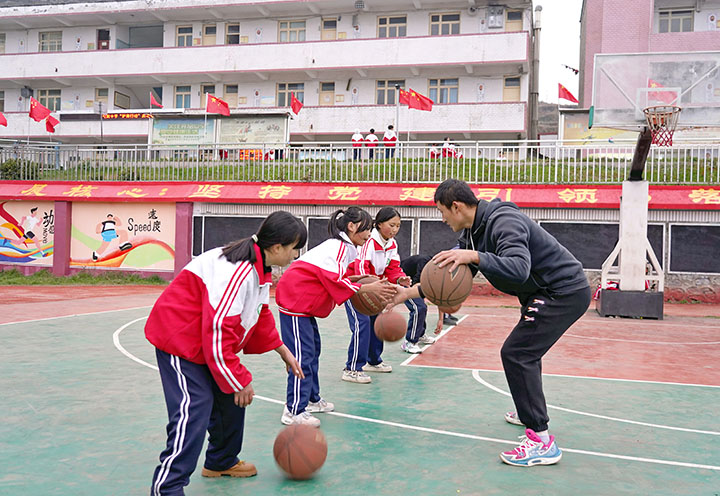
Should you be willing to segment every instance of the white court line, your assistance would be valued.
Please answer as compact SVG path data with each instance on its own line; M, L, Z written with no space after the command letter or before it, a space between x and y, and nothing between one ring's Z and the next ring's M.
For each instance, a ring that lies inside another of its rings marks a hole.
M638 425L656 428L709 435L720 436L720 432L683 428L637 421L607 416L585 412L547 404L547 408L553 409L570 413L597 418L607 420ZM472 374L474 379L483 385L494 391L506 396L512 397L510 393L498 388L482 379L479 375L479 371L473 370Z
M578 379L584 379L602 381L610 381L636 383L649 384L655 384L675 386L683 386L709 388L720 388L720 385L712 385L688 383L680 383L660 381L641 380L617 378L597 377L561 374L543 373L542 376ZM419 367L441 369L474 371L477 370L481 372L504 373L504 371L499 369L481 369L469 367L462 367L444 366L420 364L416 364L412 367Z
M7 325L23 323L27 323L43 321L65 318L81 316L85 316L99 314L109 313L122 311L144 309L148 308L152 308L152 305L149 306L135 307L118 309L101 311L84 313L78 314L71 314L52 317L25 320L12 322L0 323L0 325Z
M459 319L457 323L441 331L436 340L436 342L442 337L446 334L457 325L465 319L469 315L464 315ZM407 359L401 363L401 366L405 366L409 364L417 357L423 353L417 353L412 355ZM424 350L427 346L422 349ZM426 331L427 333L427 326Z
M328 412L324 415L331 415L356 420L412 430L462 438L511 445L518 445L517 441L511 441L495 438L466 434L399 423L335 412ZM585 454L585 455L663 465L720 471L720 466L698 464L667 460L646 458L567 448L562 448L563 451L570 453ZM121 352L138 363L156 370L156 367L135 357L122 347L119 342L119 334L130 325L143 318L127 323L113 333L113 341ZM284 401L278 400L257 395L254 397L267 402L284 405Z

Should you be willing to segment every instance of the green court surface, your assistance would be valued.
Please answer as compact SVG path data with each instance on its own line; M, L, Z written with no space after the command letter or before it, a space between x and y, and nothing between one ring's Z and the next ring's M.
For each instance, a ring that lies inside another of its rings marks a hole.
M340 380L350 334L343 308L336 309L330 317L319 321L323 344L320 366L322 396L336 405L335 414L318 414L329 445L328 460L313 480L298 482L285 479L272 459L272 444L279 431L286 377L283 364L276 353L240 357L253 374L256 398L247 412L244 447L240 457L257 464L258 476L248 479L207 479L200 476L202 457L185 494L195 496L244 495L568 495L720 495L720 432L716 419L720 411L720 385L695 385L574 377L570 373L544 376L547 402L562 409L550 409L551 429L565 455L555 466L520 468L503 465L497 454L515 445L523 430L503 421L503 413L513 408L503 374L491 366L479 371L467 368L459 358L454 368L434 365L427 355L402 365L411 356L400 351L398 343L386 344L385 361L394 367L392 374L375 374L371 385L350 384ZM152 474L165 443L166 412L152 346L144 339L143 326L149 307L0 325L0 384L2 411L0 426L0 495L148 495ZM457 344L450 338L482 321L466 319L446 333L432 348L451 356ZM687 363L687 367L711 367L715 374L719 364ZM495 309L491 313L516 314L514 309ZM711 327L719 321L704 318L700 323ZM427 324L433 330L435 317L431 311ZM616 325L620 320L607 320L605 325ZM589 360L592 356L592 343L587 346ZM500 326L501 340L508 326ZM485 310L468 309L477 316Z

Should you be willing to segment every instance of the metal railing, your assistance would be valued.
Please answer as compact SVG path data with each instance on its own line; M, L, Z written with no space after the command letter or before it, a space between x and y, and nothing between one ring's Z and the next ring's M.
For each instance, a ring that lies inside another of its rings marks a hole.
M483 184L616 184L628 177L635 146L634 142L592 142L576 143L548 141L519 141L511 143L459 142L450 147L418 142L400 143L395 148L353 148L351 144L343 142L314 145L304 143L276 145L268 144L168 146L164 145L70 145L0 141L0 180L84 181L211 181L436 183L450 177ZM650 183L713 185L720 184L720 142L682 142L668 148L652 147L646 164L645 177Z

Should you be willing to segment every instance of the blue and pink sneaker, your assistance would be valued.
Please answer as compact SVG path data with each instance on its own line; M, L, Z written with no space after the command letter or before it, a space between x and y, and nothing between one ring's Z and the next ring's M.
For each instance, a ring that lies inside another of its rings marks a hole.
M562 457L562 452L557 446L555 442L554 436L550 436L549 442L546 445L532 429L526 429L525 434L522 439L520 446L510 451L500 453L500 458L503 462L511 465L528 467L535 465L549 465L557 463Z

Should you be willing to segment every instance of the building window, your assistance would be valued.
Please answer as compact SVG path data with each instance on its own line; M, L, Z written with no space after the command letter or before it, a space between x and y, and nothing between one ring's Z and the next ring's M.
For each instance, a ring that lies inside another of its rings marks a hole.
M436 103L458 103L458 79L429 79L429 98L433 100Z
M377 38L388 38L405 37L407 32L407 16L387 16L385 17L378 17L378 27Z
M202 30L202 46L213 46L216 44L216 40L217 26L214 24L206 24L208 25L203 25Z
M405 81L403 80L378 80L376 83L376 104L380 105L391 104L396 104L396 96L395 85L397 84L402 89L404 89Z
M224 89L223 98L228 104L231 107L237 107L238 103L238 85L225 85Z
M240 44L240 24L238 23L226 24L226 44L231 45L235 45Z
M39 32L39 52L51 52L62 51L62 31L53 31L51 32Z
M305 41L305 31L306 25L305 21L279 21L278 38L279 42L294 42Z
M519 76L504 77L503 97L503 101L520 101L521 91L521 82Z
M694 18L692 10L671 10L667 11L659 11L659 33L678 32L692 32L694 29L693 24Z
M6 45L6 34L4 33L0 33L0 53L5 53Z
M513 10L507 9L506 13L505 32L511 32L522 31L523 27L523 11L519 10Z
M181 47L187 47L192 46L192 30L193 30L192 26L177 26L176 35L176 46Z
M0 112L3 112L5 109L4 105L5 101L4 99L5 97L4 91L0 91Z
M432 36L458 34L460 33L460 13L445 13L443 14L430 14L430 33Z
M203 96L203 103L205 100L204 95L209 93L210 94L215 95L215 85L202 85L201 88L201 93Z
M301 102L304 103L304 83L277 83L277 106L281 107L290 106L291 100L291 93L294 93L296 98Z
M108 93L108 88L96 88L95 91L95 101L97 102L101 102L105 104L107 109L108 98L109 92Z
M191 104L191 86L175 86L175 108L190 108Z
M45 90L38 90L38 99L39 103L43 105L52 111L60 110L61 106L61 89L47 89Z

